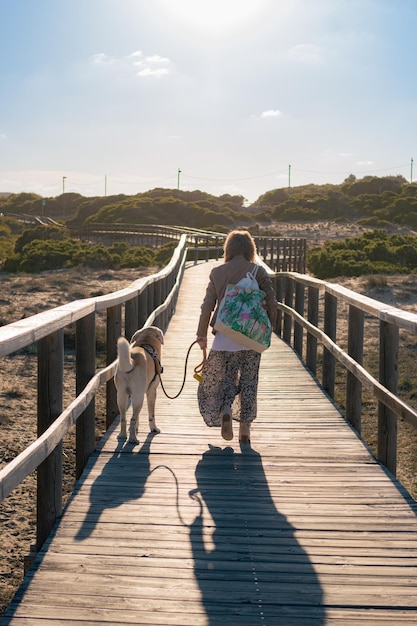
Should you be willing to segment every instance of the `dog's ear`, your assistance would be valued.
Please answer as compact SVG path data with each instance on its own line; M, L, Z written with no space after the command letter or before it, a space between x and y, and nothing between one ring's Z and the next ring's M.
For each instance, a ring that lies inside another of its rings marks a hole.
M143 332L143 329L140 329L136 331L135 332L131 338L130 343L132 344L138 341L140 337L140 336Z
M151 336L162 344L164 344L164 337L163 333L159 327L155 326L150 326L149 329L152 335Z

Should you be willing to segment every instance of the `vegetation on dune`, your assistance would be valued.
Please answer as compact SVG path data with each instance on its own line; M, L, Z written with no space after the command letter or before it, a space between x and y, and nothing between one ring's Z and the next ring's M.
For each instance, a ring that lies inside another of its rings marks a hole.
M308 252L308 265L309 271L319 278L325 279L341 276L351 277L372 274L404 274L417 273L417 237L410 235L389 235L383 230L366 231L362 236L336 241L327 241L324 245L311 248Z
M139 246L132 246L126 242L116 242L109 246L102 244L93 245L71 238L69 231L64 228L56 226L39 226L32 229L27 229L16 239L13 252L8 255L3 264L3 270L10 272L26 272L35 273L47 270L69 268L79 266L83 266L95 269L104 268L115 269L135 267L146 267L163 265L172 255L176 243L169 243L156 250Z
M75 193L69 193L53 198L42 199L39 195L26 193L0 196L0 260L7 271L39 271L43 269L69 267L80 264L96 267L128 267L153 264L155 253L145 249L128 247L119 243L108 246L81 243L71 237L72 229L95 224L159 224L191 227L225 232L237 227L266 230L274 222L279 226L279 222L319 222L325 220L355 222L370 230L364 236L336 242L327 242L322 246L310 249L308 253L308 271L321 278L381 273L408 273L417 271L417 244L414 236L389 235L386 231L396 226L417 227L417 184L408 182L401 176L374 177L369 175L359 180L351 174L341 185L311 185L267 191L251 206L246 206L243 196L227 194L217 197L201 191L185 191L159 188L131 196L121 195L87 198ZM22 232L23 226L14 216L40 216L44 214L59 222L59 226L39 226Z
M23 193L0 196L0 212L6 215L48 215L70 227L88 223L163 224L213 229L214 224L227 230L238 225L246 225L257 221L264 224L276 221L358 220L374 228L382 228L388 223L417 227L417 183L408 183L403 176L388 176L382 177L366 176L359 180L352 174L339 185L328 184L320 185L311 184L291 188L281 188L268 191L260 196L251 206L246 206L244 196L227 194L216 196L198 190L188 191L160 188L128 196L122 194L105 197L87 197L74 193L68 193L52 198L43 198L37 194Z

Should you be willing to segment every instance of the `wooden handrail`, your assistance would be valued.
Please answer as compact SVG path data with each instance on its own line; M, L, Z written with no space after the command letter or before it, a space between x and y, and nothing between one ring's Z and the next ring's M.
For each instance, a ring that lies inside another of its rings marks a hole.
M182 235L169 264L158 273L135 281L129 287L107 295L73 302L18 321L0 328L0 356L5 356L33 344L38 343L38 437L30 446L0 470L0 502L33 471L38 468L37 495L37 551L41 547L61 512L62 502L62 439L75 423L77 430L77 477L81 474L87 460L94 448L94 411L91 419L89 408L99 387L111 381L115 368L114 342L122 331L122 307L125 306L125 334L130 337L137 328L155 322L165 329L174 310L187 256L186 236ZM63 343L63 331L65 327L77 321L76 332L80 334L80 364L76 357L77 381L77 397L62 411ZM95 365L95 341L91 341L90 330L95 334L94 315L100 311L107 311L107 329L111 342L107 367L91 376L79 390L80 382L86 380L85 360ZM107 415L116 416L117 410L115 394L110 392L107 396ZM51 389L50 393L44 393L44 389ZM78 436L80 424L82 436ZM145 303L139 307L138 301ZM45 386L43 378L48 378Z
M293 272L284 272L275 275L276 291L279 296L279 311L277 331L295 350L315 376L317 363L317 342L323 346L322 383L324 389L334 400L335 370L336 360L347 370L346 395L346 418L361 435L361 404L362 384L371 391L378 404L378 457L395 476L397 463L397 418L401 417L413 427L417 427L417 411L398 397L398 358L399 330L406 330L413 333L417 333L417 315L380 302L336 284L326 282L304 274ZM379 367L378 380L364 368L362 362L364 342L364 315L376 320L379 324ZM338 308L340 302L348 306L348 353L338 345L336 335ZM299 297L300 306L293 303L294 286L307 292L307 304L303 297ZM306 330L307 343L304 355L303 338L298 328ZM320 316L318 307L321 301L323 308ZM319 318L323 325L323 329L319 329Z

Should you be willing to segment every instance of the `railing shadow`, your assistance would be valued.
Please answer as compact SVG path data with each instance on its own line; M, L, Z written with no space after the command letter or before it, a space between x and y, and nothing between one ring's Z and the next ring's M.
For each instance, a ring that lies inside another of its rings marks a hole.
M106 509L116 508L128 501L140 499L144 495L146 483L151 473L149 456L152 440L157 433L149 433L139 450L135 448L134 444L119 442L113 454L91 487L90 498L90 505L83 522L75 536L75 540L82 541L90 536L99 522L102 514ZM113 484L120 473L120 482L116 487L104 489L103 487L106 483ZM126 477L134 478L126 484Z
M325 623L325 612L322 606L322 590L317 576L307 554L297 541L293 527L277 509L270 492L261 457L255 450L242 448L241 453L235 453L232 448L212 448L204 453L196 468L197 489L192 494L195 499L200 500L201 511L190 528L190 539L193 551L195 576L200 588L209 625L244 623L251 624L295 625L299 623L320 626ZM212 520L207 520L206 506ZM214 528L212 538L208 536Z

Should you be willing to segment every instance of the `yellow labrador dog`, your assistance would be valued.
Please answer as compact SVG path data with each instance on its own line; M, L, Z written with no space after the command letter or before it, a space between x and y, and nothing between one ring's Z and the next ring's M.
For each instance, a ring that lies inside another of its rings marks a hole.
M139 414L143 405L145 394L147 399L149 426L151 432L159 433L155 420L155 411L156 393L159 382L159 374L162 370L161 365L162 344L164 343L163 333L158 327L150 326L134 332L130 345L126 338L122 337L118 338L118 362L114 380L117 392L117 402L120 413L120 429L119 438L126 439L127 433L126 412L129 405L129 399L131 399L132 409L128 441L132 443L138 443L138 436Z

